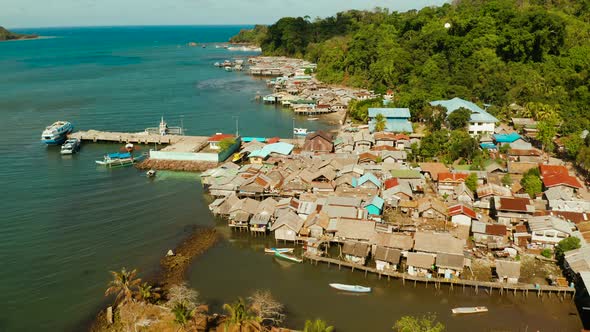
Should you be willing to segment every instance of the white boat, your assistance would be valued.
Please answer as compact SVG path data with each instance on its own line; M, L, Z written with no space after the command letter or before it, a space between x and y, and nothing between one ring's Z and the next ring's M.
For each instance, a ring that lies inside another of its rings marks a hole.
M287 253L277 252L274 253L275 257L276 257L289 261L299 263L301 263L303 260L292 255Z
M289 253L294 251L294 248L266 248L264 249L265 253L271 253L273 254L277 252L285 253Z
M294 128L293 133L295 135L307 135L307 128Z
M152 169L151 169L146 172L146 176L149 178L152 178L156 176L157 171Z
M41 140L45 143L49 145L57 145L61 144L66 141L67 137L73 130L73 126L70 122L64 121L57 121L51 125L45 128L45 129L42 133Z
M357 285L353 285L334 283L329 283L330 287L340 290L352 292L363 293L367 293L371 292L371 288Z
M314 117L310 117L306 120L311 121L315 121L319 119L320 118Z
M76 138L72 138L74 139L69 139L65 141L63 145L62 144L60 153L63 155L70 155L76 153L79 149L80 144L80 140Z
M479 306L477 307L463 307L453 308L452 311L453 314L471 314L476 313L489 312L488 311L487 307L483 306Z

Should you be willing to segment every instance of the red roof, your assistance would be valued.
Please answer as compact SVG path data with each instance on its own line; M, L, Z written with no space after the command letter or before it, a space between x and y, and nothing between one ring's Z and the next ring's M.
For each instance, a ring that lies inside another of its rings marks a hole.
M378 145L380 146L375 146L370 149L373 151L395 151L399 150L392 146L382 145Z
M279 142L280 140L280 138L278 137L274 137L272 138L268 138L266 139L266 143L270 144Z
M386 190L399 185L399 182L397 178L391 178L384 181L384 186L385 190Z
M552 175L543 176L543 182L546 188L562 185L578 189L582 187L578 180L574 177L569 175L557 174L550 174Z
M488 224L487 223L485 232L490 235L505 236L507 231L507 226L500 224Z
M449 207L449 215L452 216L458 215L462 214L470 217L473 219L477 219L476 213L470 208L464 205L460 204Z
M234 138L234 135L230 134L228 134L216 133L215 135L211 136L208 140L208 142L218 142L224 139L229 138Z
M501 197L500 200L500 205L499 210L512 211L524 212L528 212L527 207L527 205L530 205L530 200L526 198L509 198Z
M557 165L550 165L540 164L539 166L540 172L543 177L551 175L569 175L569 173L566 167L565 166Z
M441 172L443 173L438 173L438 181L441 182L463 182L467 179L468 175L468 174L463 173L459 173Z
M557 216L569 221L573 222L576 224L590 220L589 219L589 215L585 213L581 212L558 211L549 211L549 215Z
M370 160L374 162L377 162L378 156L372 154L367 152L363 153L362 152L359 156L359 161L363 161Z

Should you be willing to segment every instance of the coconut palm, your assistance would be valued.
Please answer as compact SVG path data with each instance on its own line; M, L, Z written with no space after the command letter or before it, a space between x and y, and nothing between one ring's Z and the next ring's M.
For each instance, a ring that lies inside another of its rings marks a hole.
M334 327L332 326L328 326L328 324L324 321L320 319L317 319L313 321L307 320L305 324L303 332L330 332L334 331Z
M386 120L384 116L380 113L375 116L375 124L374 131L377 132L381 132L385 130L386 126Z
M122 304L132 299L133 293L133 289L137 287L141 283L141 279L137 278L137 270L127 271L125 267L119 272L111 271L109 272L113 275L113 280L109 282L109 286L105 292L105 296L116 294L115 305Z
M238 300L231 304L224 304L223 308L228 314L228 319L226 322L226 329L233 331L243 332L258 331L262 331L261 319L253 313L247 306L245 302L241 297Z

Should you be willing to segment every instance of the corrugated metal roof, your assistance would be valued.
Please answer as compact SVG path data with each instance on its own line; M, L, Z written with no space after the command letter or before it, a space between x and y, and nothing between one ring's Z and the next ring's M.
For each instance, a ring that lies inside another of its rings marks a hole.
M394 118L409 119L411 116L409 108L369 108L368 110L368 114L369 118L373 118L380 114L387 118Z
M441 106L447 109L447 115L451 113L460 108L464 108L469 110L472 112L470 122L478 122L495 123L500 121L479 107L479 106L472 102L461 99L461 98L456 97L450 100L443 100L433 101L429 103L433 106Z

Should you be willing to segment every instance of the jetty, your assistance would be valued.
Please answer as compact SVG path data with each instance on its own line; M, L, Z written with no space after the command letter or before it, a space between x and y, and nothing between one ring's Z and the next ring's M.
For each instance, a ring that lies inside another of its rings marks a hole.
M175 135L167 135L153 134L145 132L132 133L103 131L93 130L86 131L80 131L70 134L70 138L76 138L82 141L113 143L123 143L146 144L173 144L188 140L204 140L208 137Z
M496 289L500 295L510 292L516 293L520 292L526 296L531 292L539 297L543 294L554 294L563 299L569 294L573 300L576 292L575 288L549 285L538 285L517 283L515 284L489 281L483 281L455 278L451 279L434 277L419 276L419 275L414 276L409 274L390 270L379 270L375 268L336 259L311 254L307 252L303 254L303 258L313 265L318 265L318 263L325 263L329 266L333 265L338 266L340 270L343 267L350 268L352 272L353 270L365 271L365 278L369 272L378 275L380 280L383 276L389 278L401 279L404 285L407 282L413 282L415 288L417 283L423 283L427 287L429 283L433 284L435 288L439 288L443 285L447 285L452 289L455 287L463 287L463 292L466 286L474 289L477 295L480 289L488 291L490 296Z

